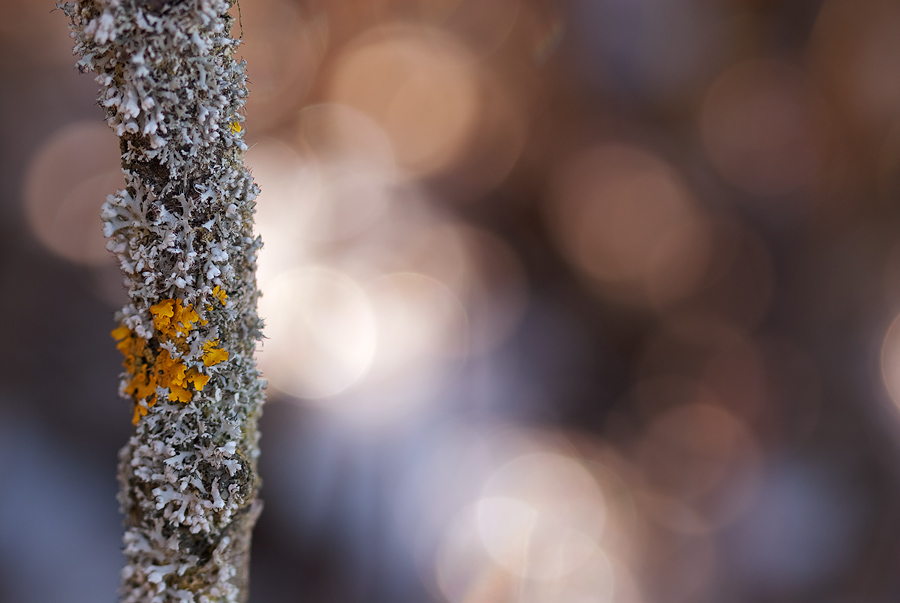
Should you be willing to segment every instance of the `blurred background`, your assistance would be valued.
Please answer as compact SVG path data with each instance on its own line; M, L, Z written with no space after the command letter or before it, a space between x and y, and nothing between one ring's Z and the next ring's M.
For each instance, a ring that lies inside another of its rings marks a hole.
M886 603L900 599L900 325L900 59L900 2L883 0L243 0L234 34L242 37L252 93L246 111L247 162L259 184L258 229L266 241L258 269L268 336L258 355L270 385L262 427L263 514L253 540L252 603L696 603L747 602ZM113 602L121 563L115 453L130 435L131 404L115 396L121 359L109 334L125 293L100 231L99 206L121 183L116 140L95 103L97 84L75 70L66 18L46 0L0 1L0 460L0 602Z

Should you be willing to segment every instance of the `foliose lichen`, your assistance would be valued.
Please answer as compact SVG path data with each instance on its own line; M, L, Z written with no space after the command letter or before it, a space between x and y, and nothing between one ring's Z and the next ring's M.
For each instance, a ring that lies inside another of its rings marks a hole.
M254 200L259 191L243 163L243 108L247 94L244 64L233 57L239 41L232 38L229 0L75 0L59 5L70 19L79 68L94 73L101 88L99 103L120 139L125 188L107 197L101 213L109 250L117 256L130 301L116 316L120 326L112 332L125 359L119 394L134 403L135 432L120 454L120 504L126 520L121 598L125 603L234 602L245 600L251 530L261 507L257 499L258 420L264 389L253 355L262 328L256 310L255 262L261 242L253 233Z

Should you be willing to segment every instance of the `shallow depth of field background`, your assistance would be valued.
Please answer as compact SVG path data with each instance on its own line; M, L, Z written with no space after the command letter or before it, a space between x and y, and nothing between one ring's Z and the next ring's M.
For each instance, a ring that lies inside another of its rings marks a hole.
M243 0L234 33L243 36L251 94L246 110L247 162L261 187L256 223L265 241L258 273L268 337L258 357L271 384L261 430L265 509L253 540L252 603L888 603L900 600L900 412L900 328L891 326L900 309L900 4L891 0ZM96 104L97 84L75 70L65 16L45 0L2 0L0 12L0 602L16 603L113 601L121 564L115 454L131 431L131 403L115 397L120 360L109 334L125 293L100 231L99 206L121 183L115 139Z

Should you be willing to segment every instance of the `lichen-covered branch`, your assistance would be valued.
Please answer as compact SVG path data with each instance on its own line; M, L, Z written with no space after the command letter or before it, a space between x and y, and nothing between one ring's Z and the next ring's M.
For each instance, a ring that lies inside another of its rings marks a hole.
M121 601L128 603L246 601L250 535L261 506L257 499L258 416L263 399L263 385L253 357L261 326L256 310L255 260L261 241L251 233L257 188L243 164L242 109L246 96L244 65L232 57L238 42L230 37L229 0L77 0L61 5L71 22L79 68L93 72L102 87L99 102L120 139L125 188L108 198L101 212L109 245L122 267L130 301L118 315L120 326L112 332L125 359L119 394L134 403L135 433L120 454L120 501L126 524Z

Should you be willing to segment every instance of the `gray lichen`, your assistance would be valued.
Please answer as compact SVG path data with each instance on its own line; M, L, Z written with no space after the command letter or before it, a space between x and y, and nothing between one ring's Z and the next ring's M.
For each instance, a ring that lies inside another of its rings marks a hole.
M108 198L101 211L109 248L119 259L130 301L120 312L120 349L127 356L119 393L135 403L136 432L120 453L120 504L125 516L124 552L128 562L122 573L122 601L127 603L230 602L245 601L251 530L261 507L257 499L258 420L264 391L253 355L262 327L256 311L255 261L261 242L252 232L254 203L258 190L243 163L244 144L241 111L247 95L244 66L232 57L239 42L231 38L230 0L79 0L60 5L69 17L80 69L94 73L101 88L99 103L120 139L125 188ZM174 318L159 314L174 309ZM220 354L211 361L210 349Z

